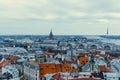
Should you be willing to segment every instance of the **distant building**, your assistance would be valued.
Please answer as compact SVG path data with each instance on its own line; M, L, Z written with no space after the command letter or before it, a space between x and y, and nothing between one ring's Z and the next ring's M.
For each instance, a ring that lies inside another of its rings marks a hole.
M40 47L49 48L54 48L58 46L58 40L55 40L53 34L51 29L51 31L49 35L47 40L42 40L44 41L40 43Z
M54 40L54 37L51 29L49 36L49 37L50 40Z

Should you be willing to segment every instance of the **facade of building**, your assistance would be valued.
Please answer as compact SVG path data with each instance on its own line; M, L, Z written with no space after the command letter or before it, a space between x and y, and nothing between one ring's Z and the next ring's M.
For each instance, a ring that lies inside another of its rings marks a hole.
M28 62L24 64L24 75L26 80L40 80L39 77L39 68L38 63L31 61L32 62Z
M8 78L10 74L10 80L20 80L19 73L18 69L16 67L9 65L2 67L2 73L5 77L6 74L6 78Z

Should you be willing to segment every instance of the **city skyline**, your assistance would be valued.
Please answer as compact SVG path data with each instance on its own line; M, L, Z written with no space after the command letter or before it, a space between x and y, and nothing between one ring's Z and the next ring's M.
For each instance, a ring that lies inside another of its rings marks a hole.
M25 35L48 35L52 28L53 34L58 35L105 35L107 31L107 26L109 29L109 34L112 35L119 35L120 33L119 31L120 27L119 28L120 22L120 4L119 6L120 1L118 0L111 0L107 1L103 0L73 0L59 0L34 0L0 0L0 35Z

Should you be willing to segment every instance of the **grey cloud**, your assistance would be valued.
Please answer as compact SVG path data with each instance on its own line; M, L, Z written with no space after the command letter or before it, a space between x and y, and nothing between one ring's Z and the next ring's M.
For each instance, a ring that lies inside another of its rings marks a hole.
M93 26L97 26L100 27L97 25L104 26L105 26L110 23L111 25L115 24L119 26L120 16L120 4L119 6L120 1L118 0L0 0L0 25L3 26L15 26L17 27L19 24L19 28L21 26L30 26L28 27L36 26L38 30L39 26L43 26L48 27L45 29L49 29L48 25L55 26L59 26L57 27L64 26L61 28L68 26L69 26L73 29L74 29L74 25L77 26L84 26L89 27L90 25L92 29ZM59 32L61 32L57 30L59 29L55 29ZM83 29L79 28L80 29L84 31ZM18 30L17 29L17 28L14 29ZM8 23L10 24L5 24Z

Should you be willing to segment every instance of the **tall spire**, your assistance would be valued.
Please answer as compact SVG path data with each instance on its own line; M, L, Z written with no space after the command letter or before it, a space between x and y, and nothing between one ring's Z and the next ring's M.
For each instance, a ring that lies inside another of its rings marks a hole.
M49 36L49 39L52 40L54 39L54 37L51 29Z
M109 30L107 26L107 30L106 34L108 37L109 33Z

